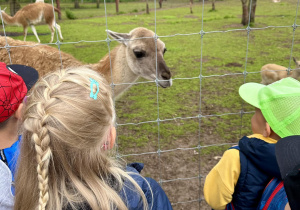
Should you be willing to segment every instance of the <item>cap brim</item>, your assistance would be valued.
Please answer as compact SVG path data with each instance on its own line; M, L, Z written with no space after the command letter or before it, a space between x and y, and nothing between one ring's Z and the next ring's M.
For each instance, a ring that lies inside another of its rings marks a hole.
M295 166L300 164L300 136L298 135L296 136L290 136L280 139L276 144L275 149L276 157L280 170L282 178L283 179L285 178L287 174L291 172L294 168Z
M260 90L264 87L265 87L265 85L257 83L245 83L247 84L243 84L239 89L239 94L243 100L244 100L251 105L255 107L260 108L259 103L258 94Z
M12 64L14 65L8 65L6 66L10 68L14 71L20 76L21 76L25 83L28 91L30 90L32 86L36 83L39 77L39 75L37 71L33 68L28 66L16 64Z

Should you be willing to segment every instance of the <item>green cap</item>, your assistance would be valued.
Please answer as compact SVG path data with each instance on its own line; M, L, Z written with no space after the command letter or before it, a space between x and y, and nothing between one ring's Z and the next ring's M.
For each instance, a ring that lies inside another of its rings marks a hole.
M263 115L270 126L274 132L282 138L293 135L300 135L300 82L295 79L288 77L268 85L264 85L256 83L247 83L242 85L239 89L239 93L242 98L248 103L260 109Z

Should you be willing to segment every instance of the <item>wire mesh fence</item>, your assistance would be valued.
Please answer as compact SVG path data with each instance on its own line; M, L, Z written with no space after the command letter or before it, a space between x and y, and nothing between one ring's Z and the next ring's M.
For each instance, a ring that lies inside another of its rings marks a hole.
M281 25L279 20L276 25L268 25L258 24L254 27L250 22L245 28L241 25L229 26L224 29L211 27L207 27L206 22L212 21L210 13L206 19L207 9L211 7L211 2L203 1L193 3L194 13L198 11L198 22L185 32L175 27L180 24L179 18L168 14L164 16L164 22L157 20L157 12L164 12L159 10L157 1L151 2L153 22L145 25L152 27L155 34L153 37L144 37L155 41L155 52L156 78L158 78L157 43L158 38L168 44L174 52L189 51L185 47L186 40L194 40L191 45L197 48L196 56L190 61L194 63L194 72L180 73L178 69L189 70L183 65L174 66L170 69L178 73L172 76L173 86L167 89L173 90L172 101L168 101L166 90L159 88L159 78L151 81L141 80L133 82L115 83L112 77L111 88L130 86L136 93L131 94L131 90L114 102L117 114L116 126L118 135L117 139L116 156L127 161L137 161L145 163L144 175L154 177L164 188L172 203L174 209L210 209L203 200L203 182L207 173L219 159L222 152L231 145L235 144L242 135L249 134L249 126L247 121L252 112L241 100L232 99L232 95L238 96L237 89L241 84L260 78L260 69L251 69L256 42L265 42L258 39L262 36L259 31L278 30L276 37L271 37L280 46L285 45L278 40L283 33L287 33L291 39L288 44L289 56L285 57L289 64L286 70L288 76L292 70L292 59L295 46L298 41L296 32L299 1L288 1L295 6L288 25ZM15 62L10 49L20 47L34 48L38 46L49 45L57 48L59 53L60 67L64 67L62 56L64 46L85 44L89 46L101 44L101 50L105 44L108 56L112 57L111 52L116 43L107 33L99 39L92 36L87 40L73 40L61 41L56 30L56 43L28 44L24 42L20 45L10 45L7 39L7 32L6 25L2 22L4 44L0 48L6 51L10 64ZM224 46L224 52L218 50L218 54L229 53L226 48L242 50L243 55L236 54L228 58L228 65L239 67L232 71L226 71L215 67L210 71L210 67L223 62L207 54L213 43ZM111 29L110 19L113 12L107 8L115 5L104 1L96 16L104 17L103 27L107 30ZM175 1L168 0L163 2L163 9L170 9L174 7L185 7L187 12L185 16L189 16L189 2ZM132 12L133 8L123 10L128 16L136 16L136 12L146 12L142 9ZM156 33L163 27L173 27L169 35ZM149 107L142 106L136 100L149 100ZM243 60L241 64L233 62L239 55ZM232 18L229 14L222 19ZM263 2L272 5L271 0ZM183 91L180 87L191 89ZM142 143L136 139L145 139ZM144 7L146 2L139 2ZM148 111L139 113L140 109ZM2 2L1 9L6 5ZM140 91L147 88L145 92ZM252 0L249 3L251 8ZM141 22L137 22L138 27ZM206 66L209 62L211 66ZM3 56L0 61L4 60ZM220 17L216 16L216 20Z

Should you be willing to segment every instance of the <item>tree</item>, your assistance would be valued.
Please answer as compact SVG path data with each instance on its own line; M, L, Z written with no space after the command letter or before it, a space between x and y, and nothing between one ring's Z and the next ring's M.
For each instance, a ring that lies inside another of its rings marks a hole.
M251 0L249 0L248 5L247 4L247 0L241 0L242 2L242 11L243 11L242 15L242 19L241 23L244 25L248 25L249 23L249 11L250 13L250 23L254 23L255 22L255 18L256 4L257 0L252 0L252 4L251 5ZM251 13L250 10L250 5L251 7Z
M252 5L251 9L250 18L250 23L254 23L255 21L255 16L256 4L257 0L252 0ZM251 1L249 0L249 4L248 8L250 8L250 3Z
M100 1L98 0L96 0L97 6L98 9L100 6Z
M215 0L212 0L212 11L215 11Z
M193 2L193 0L190 0L190 11L191 15L193 12L192 8Z
M18 0L9 0L10 8L10 15L13 16L14 16L17 11L21 8L20 3L19 4Z
M146 12L148 15L149 13L150 15L149 10L148 0L146 0Z
M248 13L247 0L241 0L242 2L242 13L243 11L242 16L242 22L240 22L244 25L248 25Z
M162 7L162 0L159 0L159 5L161 9Z
M120 12L119 11L119 0L116 0L116 13Z
M74 8L76 8L76 9L80 8L79 3L79 2L80 1L76 0L74 2Z
M58 6L56 6L59 11L58 14L58 19L61 20L61 11L60 4L60 0L56 0L56 5Z

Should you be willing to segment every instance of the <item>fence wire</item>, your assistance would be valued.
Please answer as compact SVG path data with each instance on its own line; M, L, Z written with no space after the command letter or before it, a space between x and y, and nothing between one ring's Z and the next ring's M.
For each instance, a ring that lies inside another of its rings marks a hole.
M205 178L201 173L201 150L205 148L232 145L233 143L202 145L201 130L202 119L205 118L219 117L233 115L240 116L240 135L242 134L243 120L243 115L254 113L244 111L244 103L243 101L239 112L205 115L202 114L202 92L203 80L215 77L229 77L239 75L243 76L243 83L245 83L248 74L260 74L262 71L248 72L247 70L249 47L250 34L254 31L279 28L293 28L293 31L289 65L286 70L277 70L280 71L287 71L287 73L296 69L291 69L291 62L295 39L295 32L298 26L296 22L299 5L299 0L297 2L295 19L292 25L283 26L250 27L250 17L252 5L252 0L250 0L249 23L247 27L243 29L236 29L212 31L205 31L204 24L204 0L202 0L202 13L201 30L198 32L188 33L184 34L180 33L159 36L156 32L157 28L156 11L157 0L154 0L154 9L155 37L143 37L155 40L156 58L156 78L158 78L157 53L157 39L162 38L171 38L177 36L189 36L200 35L201 40L199 76L195 77L179 78L175 78L171 80L199 80L199 104L198 115L193 116L168 118L164 119L160 119L159 82L164 80L157 79L154 81L145 81L130 83L114 83L111 64L111 42L116 41L109 38L108 32L105 40L91 40L93 41L82 40L71 42L60 42L59 39L57 29L56 32L57 43L38 43L35 45L28 45L10 46L7 41L5 27L1 11L0 13L6 45L0 47L0 49L5 49L8 53L10 64L12 64L10 49L18 47L34 47L44 45L56 46L59 50L61 63L61 68L63 68L61 53L61 45L66 45L82 43L99 43L106 42L110 61L110 67L112 83L111 84L112 90L114 93L114 87L122 85L135 85L151 83L156 83L157 118L152 120L133 123L120 123L116 120L115 125L118 133L119 127L133 125L135 126L145 124L155 123L157 126L157 151L127 154L123 155L119 153L117 146L116 149L116 154L117 158L150 155L154 154L158 156L158 166L159 178L158 182L162 185L165 183L169 183L179 181L188 181L198 179L199 181L199 191L198 199L184 201L180 201L172 203L173 206L190 203L199 203L199 209L201 208L200 204L203 200L201 193L201 178ZM231 73L211 75L203 75L203 41L208 34L240 32L241 31L247 31L247 42L245 52L245 67L243 72L237 73ZM165 150L161 150L160 123L179 120L188 120L190 119L198 119L198 145L194 147L178 148ZM162 179L161 172L161 154L179 151L187 151L189 150L195 150L199 151L198 176L184 177L180 177L173 179ZM106 0L104 0L105 20L106 30L109 30L107 9L106 4ZM118 145L118 134L117 136L116 142ZM54 6L53 0L51 0L52 5ZM114 98L114 108L116 103ZM54 7L53 12L55 17Z

